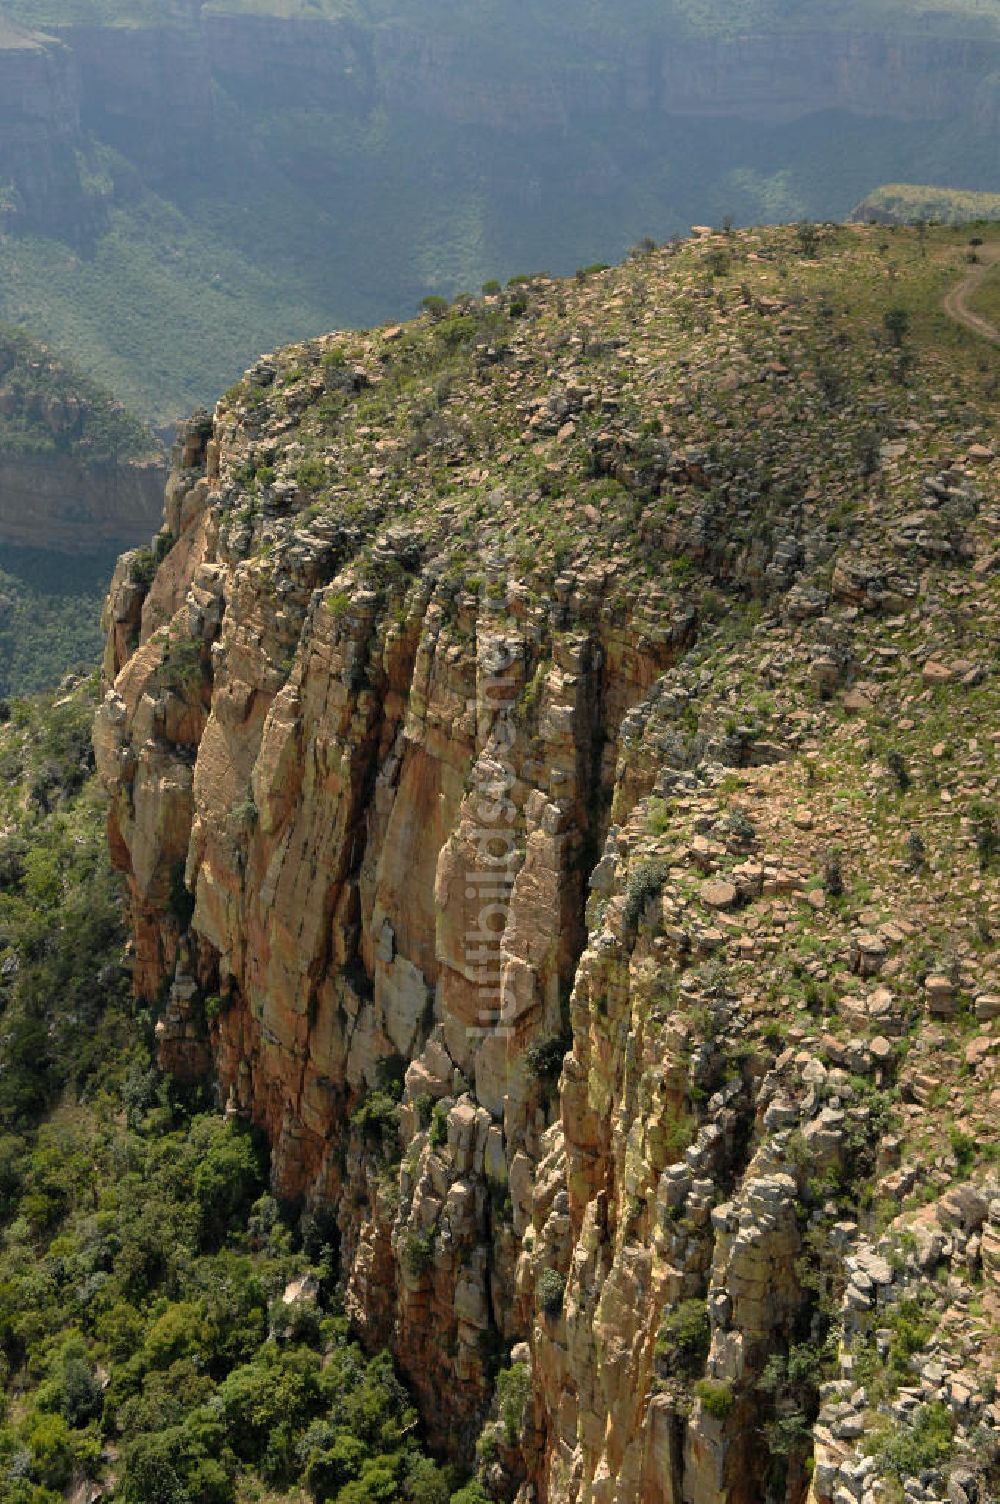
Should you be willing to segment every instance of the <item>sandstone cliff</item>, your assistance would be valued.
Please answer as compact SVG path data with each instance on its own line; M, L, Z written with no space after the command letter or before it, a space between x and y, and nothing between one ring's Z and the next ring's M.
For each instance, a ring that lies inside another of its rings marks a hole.
M961 269L961 236L899 232L888 269L878 233L856 229L809 239L784 230L704 241L567 285L538 281L403 328L329 337L262 359L214 413L184 431L165 498L170 547L154 576L124 556L105 607L107 694L94 733L99 769L111 795L110 846L130 885L137 993L156 1006L160 1063L183 1078L215 1081L219 1105L267 1131L276 1191L336 1215L346 1307L362 1336L395 1349L436 1444L477 1465L495 1497L689 1504L889 1499L903 1483L915 1499L977 1499L996 1477L1000 1190L987 1139L997 1099L998 757L996 390L923 312ZM906 300L915 328L902 349L878 331L888 299Z
M0 544L64 553L92 553L113 545L133 545L148 538L160 520L165 469L157 461L90 465L66 455L6 455L0 450Z

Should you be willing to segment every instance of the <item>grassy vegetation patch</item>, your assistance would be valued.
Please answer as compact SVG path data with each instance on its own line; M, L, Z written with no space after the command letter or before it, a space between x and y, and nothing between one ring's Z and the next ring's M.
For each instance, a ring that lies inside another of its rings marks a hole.
M1000 329L1000 261L987 271L981 284L967 299L967 305L970 311L988 320L996 328Z

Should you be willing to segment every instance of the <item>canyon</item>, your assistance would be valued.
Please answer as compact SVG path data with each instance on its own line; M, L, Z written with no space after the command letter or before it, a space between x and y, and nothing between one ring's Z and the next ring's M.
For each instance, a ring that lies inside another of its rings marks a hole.
M144 415L171 422L227 385L263 345L329 327L408 316L424 296L477 288L488 278L618 258L645 234L660 239L700 222L842 218L876 183L903 180L996 189L995 137L1000 117L1000 41L991 15L958 5L945 14L912 3L805 9L752 5L735 15L703 7L598 6L572 18L553 6L532 9L428 7L166 6L76 4L65 12L37 0L9 0L0 34L0 316L24 322L87 361L90 369ZM197 339L206 323L217 328L216 342Z
M525 143L536 133L571 134L582 119L620 114L655 120L731 118L771 126L828 111L912 123L970 121L984 137L996 129L1000 104L1000 41L987 22L957 23L954 35L922 31L918 13L909 30L834 24L827 35L810 27L718 38L692 35L666 21L623 34L610 27L572 28L548 16L506 33L499 61L491 34L468 24L444 29L434 18L407 19L405 12L375 27L346 19L304 19L204 10L195 19L154 25L48 24L34 32L6 22L0 34L3 111L0 121L0 172L8 181L16 222L82 239L95 231L108 207L107 186L89 166L96 142L123 155L154 189L176 189L179 179L202 172L216 150L236 151L228 115L252 102L258 109L367 119L380 112L452 131L488 129Z
M367 1346L392 1348L436 1449L472 1465L493 1499L709 1504L983 1498L997 1477L1000 1189L989 1127L998 1100L997 643L997 391L969 333L942 335L933 310L964 268L965 236L852 227L704 235L562 283L544 277L428 312L416 323L326 336L262 357L215 407L180 430L155 570L136 552L120 559L105 608L104 698L94 729L113 859L128 880L134 989L155 1014L159 1064L179 1082L210 1084L219 1110L267 1135L274 1194L336 1219L344 1309ZM905 335L891 339L888 298L909 309Z

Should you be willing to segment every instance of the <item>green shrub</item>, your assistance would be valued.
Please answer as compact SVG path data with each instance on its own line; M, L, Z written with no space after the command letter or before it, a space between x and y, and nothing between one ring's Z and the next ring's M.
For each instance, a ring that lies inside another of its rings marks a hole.
M472 315L453 312L439 321L437 329L437 337L449 350L455 350L475 338L478 328L477 320Z
M531 1381L530 1370L527 1364L517 1363L497 1375L496 1392L498 1414L504 1429L505 1438L509 1446L514 1446L522 1434L527 1406L531 1391Z
M904 758L898 749L892 748L886 754L886 766L900 791L904 792L910 788L911 778Z
M68 1423L61 1414L38 1414L29 1424L26 1434L27 1445L31 1456L31 1472L44 1487L61 1491L68 1484L73 1470L74 1454L72 1436Z
M429 1141L432 1148L442 1147L447 1141L448 1133L448 1109L441 1103L435 1103L430 1112Z
M978 1142L975 1137L962 1131L953 1125L949 1131L949 1143L960 1169L964 1171L969 1169L975 1161L978 1146Z
M409 1231L405 1234L402 1249L402 1258L408 1271L416 1278L421 1277L433 1264L434 1250L433 1239L428 1235L422 1235Z
M818 231L816 225L809 221L802 221L795 227L800 250L803 256L808 257L814 256L818 243Z
M940 1466L952 1457L954 1450L954 1422L948 1406L941 1402L932 1402L920 1406L913 1415L912 1421L898 1425L890 1432L871 1438L868 1448L880 1472L895 1477L901 1482L906 1478Z
M632 930L636 928L649 902L661 892L667 875L667 868L665 863L655 858L643 863L628 876L625 892L624 921L627 929Z
M823 885L826 892L831 898L839 898L843 896L845 890L845 886L842 865L842 855L838 849L834 848L829 851L824 858L823 877Z
M547 1317L556 1318L562 1311L566 1284L565 1276L553 1268L547 1268L542 1272L537 1285L537 1300L540 1309Z
M413 1103L419 1130L425 1130L430 1127L435 1104L433 1096L426 1091L417 1095Z
M352 595L350 591L343 590L332 593L325 598L325 607L335 621L339 621L347 615L350 609L352 601Z
M491 1497L487 1494L478 1480L473 1480L451 1495L451 1504L493 1504Z
M95 1365L89 1360L85 1343L79 1335L71 1335L50 1363L50 1377L39 1389L37 1399L39 1409L61 1414L69 1426L76 1429L99 1417L102 1407L102 1392Z
M1000 858L1000 815L995 808L988 805L982 799L975 799L970 807L970 817L972 821L977 854L981 871L985 874L992 871Z
M528 1046L525 1052L525 1064L532 1075L550 1082L558 1080L566 1053L572 1048L572 1037L570 1033L564 1032L556 1036L534 1042Z
M390 1154L398 1145L399 1121L399 1108L396 1101L387 1091L377 1090L370 1093L354 1111L351 1117L351 1125L360 1132L369 1143L373 1143L385 1154Z
M157 1433L142 1435L129 1442L122 1453L121 1496L124 1504L230 1504L235 1495L232 1480L220 1463L206 1456L205 1451L184 1426L173 1426Z
M300 488L307 491L318 491L326 484L327 478L326 464L321 456L315 454L300 462L295 471L295 480Z
M204 1013L206 1021L209 1025L214 1022L225 1012L230 1000L228 996L224 998L218 994L209 994L204 1001Z
M337 1427L324 1419L313 1423L299 1448L304 1460L303 1477L314 1500L321 1504L334 1499L346 1484L359 1477L369 1453L365 1444L341 1427Z
M248 788L246 794L232 807L232 817L234 824L238 827L252 827L256 825L259 815L253 794L252 789Z
M261 1350L253 1362L235 1369L224 1380L218 1390L218 1400L227 1438L237 1456L246 1462L258 1462L263 1458L273 1431L280 1425L304 1427L311 1421L321 1405L321 1362L318 1354L303 1347L281 1350L271 1344Z
M900 306L896 305L887 309L883 315L883 324L893 345L897 348L901 346L910 329L911 321L908 311Z
M199 1136L200 1155L191 1180L191 1190L200 1214L201 1241L204 1246L219 1246L232 1223L244 1219L251 1206L267 1187L263 1157L250 1131L245 1125L219 1119L205 1118Z
M132 582L141 589L148 590L152 582L155 572L155 564L152 548L145 546L136 550L132 557L130 569Z
M442 1467L428 1458L420 1457L413 1459L408 1465L403 1486L403 1494L409 1504L448 1504L451 1497L451 1469Z
M204 669L202 654L202 643L197 639L185 636L174 636L169 638L160 673L163 686L183 696L189 696L197 692L202 684Z
M695 1393L707 1413L719 1422L725 1420L731 1412L735 1402L731 1384L727 1381L721 1381L704 1378L695 1383Z
M683 1301L665 1316L657 1336L655 1351L658 1365L665 1373L680 1377L692 1378L702 1370L709 1352L711 1332L707 1303L703 1300L694 1298Z

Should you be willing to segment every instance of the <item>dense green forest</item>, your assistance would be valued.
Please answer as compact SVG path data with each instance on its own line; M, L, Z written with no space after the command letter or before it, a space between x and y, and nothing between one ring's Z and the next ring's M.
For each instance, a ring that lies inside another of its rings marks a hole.
M415 1412L386 1355L364 1356L338 1311L336 1239L332 1223L277 1204L269 1195L266 1149L245 1125L224 1119L205 1096L183 1092L159 1075L151 1061L152 1018L132 1010L119 882L108 867L102 798L93 779L90 730L98 684L91 677L60 697L3 705L0 738L4 837L0 841L0 1377L0 1498L7 1504L56 1504L72 1484L97 1478L126 1504L219 1504L290 1496L352 1504L446 1504L458 1489L465 1504L476 1504L479 1490L427 1456L420 1446ZM300 1299L284 1299L289 1282L308 1277Z
M102 644L100 613L114 563L114 550L107 548L92 554L72 556L4 545L0 553L0 695L23 694L49 689L68 671L87 667L98 659Z

